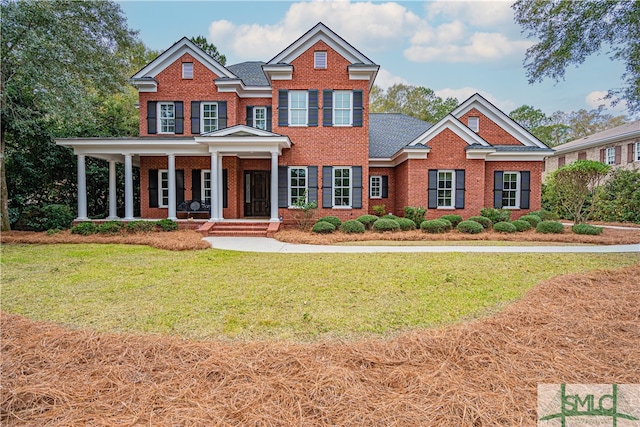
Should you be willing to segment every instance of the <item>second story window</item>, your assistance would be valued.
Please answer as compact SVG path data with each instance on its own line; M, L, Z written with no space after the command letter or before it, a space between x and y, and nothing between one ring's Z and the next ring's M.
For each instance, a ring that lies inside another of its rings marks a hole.
M267 111L266 107L255 107L253 110L254 117L254 121L253 121L255 128L263 130L267 130Z
M159 115L158 113L159 125L159 133L175 133L175 112L174 103L166 103L162 102L158 103Z
M333 94L333 124L337 126L348 126L352 125L352 91L334 91Z
M307 121L308 115L308 91L289 91L289 124L292 126L305 126L309 123Z
M469 117L468 120L468 127L473 131L477 133L479 130L479 117Z
M218 107L217 103L213 103L201 102L201 132L204 133L210 132L218 130Z
M193 79L193 74L194 76L193 69L193 63L191 62L186 62L182 63L182 78L185 79Z
M326 69L327 67L327 52L325 51L318 51L314 52L314 68L319 69Z

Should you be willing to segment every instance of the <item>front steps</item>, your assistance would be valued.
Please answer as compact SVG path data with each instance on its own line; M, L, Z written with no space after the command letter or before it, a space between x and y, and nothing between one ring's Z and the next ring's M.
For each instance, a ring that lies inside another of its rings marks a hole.
M208 222L200 226L197 231L204 236L229 237L272 237L279 230L280 222L258 221L240 221L226 220L219 222Z

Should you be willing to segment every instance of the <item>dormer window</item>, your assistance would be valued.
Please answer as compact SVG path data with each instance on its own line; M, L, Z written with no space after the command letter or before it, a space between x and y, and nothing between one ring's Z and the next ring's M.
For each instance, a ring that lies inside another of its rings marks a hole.
M326 69L327 67L327 52L325 51L315 51L314 54L314 68L317 69Z
M468 127L473 131L477 133L479 130L479 117L469 117L468 120Z
M193 79L193 63L191 62L183 62L182 65L182 78L185 79Z

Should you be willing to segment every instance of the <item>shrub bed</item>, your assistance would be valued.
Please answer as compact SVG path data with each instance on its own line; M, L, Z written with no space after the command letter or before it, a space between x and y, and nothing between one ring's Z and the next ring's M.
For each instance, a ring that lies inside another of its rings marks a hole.
M334 227L334 229L338 229L342 223L342 221L338 218L334 216L326 216L318 219L318 222L326 222L331 223Z
M504 233L513 233L517 231L517 227L510 222L502 221L501 222L495 223L493 226L493 230L497 232Z
M531 226L532 227L536 227L542 220L542 218L534 214L528 214L521 217L520 216L520 220L527 221Z
M541 221L536 227L536 232L547 234L560 234L564 232L564 226L560 222L554 221Z
M500 222L506 222L510 220L511 215L511 211L507 209L483 208L480 211L480 215L489 218L493 224Z
M543 209L540 210L531 212L530 214L538 216L543 221L548 221L557 220L559 217L559 215L553 212Z
M587 235L598 235L602 233L603 229L602 227L598 227L587 224L577 224L572 226L572 232L576 234Z
M156 226L156 222L152 221L138 220L127 223L126 228L127 232L138 233L142 233L154 231Z
M357 220L349 220L341 224L340 229L341 232L349 234L356 233L363 233L365 232L365 228L364 224L363 224Z
M396 221L399 225L401 230L405 231L414 230L416 229L416 224L412 219L406 218L401 218Z
M123 222L115 221L107 221L97 226L97 232L101 234L107 234L111 235L119 233L123 230L124 226Z
M469 220L474 221L481 224L482 225L484 229L491 229L493 223L489 218L482 216L473 216L468 219Z
M452 225L452 228L457 226L459 223L463 221L463 220L462 216L454 214L450 214L448 215L444 215L439 219L444 219L449 221Z
M96 234L98 230L97 229L96 225L92 222L82 222L71 228L71 233L73 234L77 234L86 236L89 235Z
M169 219L164 219L157 221L156 225L163 231L174 231L178 230L178 226L177 222L174 221Z
M533 227L531 225L528 221L522 220L516 220L511 222L515 227L516 231L521 232L529 230Z
M333 233L336 229L336 227L331 223L327 221L320 221L320 220L313 226L311 231L314 233L321 234L328 234Z
M378 220L379 219L377 216L373 215L366 214L357 218L357 221L361 222L365 227L369 231L372 227L374 222Z
M396 231L400 229L399 222L394 219L389 218L386 216L377 220L373 225L373 229L378 232L391 231Z
M426 209L421 206L419 207L405 206L403 210L404 210L404 217L409 219L413 221L417 225L424 221L424 217L426 213Z
M456 228L459 232L463 233L472 234L477 234L482 232L485 228L481 224L475 221L469 220L465 220L467 221L462 221L458 224Z
M433 220L426 220L421 223L420 227L423 232L434 234L439 233L444 233L449 230L450 230L451 226L449 221L440 219L435 219Z

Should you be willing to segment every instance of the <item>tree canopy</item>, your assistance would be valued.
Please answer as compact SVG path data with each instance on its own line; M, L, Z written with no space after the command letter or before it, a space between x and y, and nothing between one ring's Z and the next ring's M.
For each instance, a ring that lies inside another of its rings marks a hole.
M195 36L190 39L192 42L201 48L209 55L212 57L222 65L226 65L226 56L220 53L215 45L207 41L206 37L202 36Z
M621 77L623 88L610 88L608 96L614 101L621 99L626 101L629 111L633 113L640 112L640 31L640 2L627 0L619 1L606 0L592 1L546 0L518 0L512 6L515 12L515 19L526 35L539 41L527 50L524 63L530 83L542 81L547 76L557 81L562 79L568 66L572 64L578 65L583 63L587 57L604 49L608 49L612 59L624 61L626 70Z
M459 101L455 98L449 98L443 99L435 94L434 90L421 86L417 86L401 84L396 84L388 88L386 92L377 86L373 87L370 94L370 112L375 113L387 112L400 113L412 116L431 123L435 123L451 111L457 107Z

